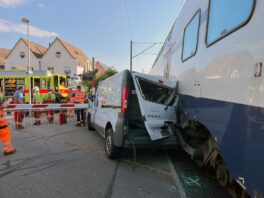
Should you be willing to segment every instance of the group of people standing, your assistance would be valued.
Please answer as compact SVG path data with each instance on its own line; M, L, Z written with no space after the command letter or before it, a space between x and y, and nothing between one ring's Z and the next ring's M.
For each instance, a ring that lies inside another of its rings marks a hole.
M67 100L69 104L77 103L83 103L87 102L87 100L85 92L81 90L81 86L78 86L76 91L74 91L70 87L68 97L65 99ZM74 117L75 113L76 114L77 120L76 126L78 127L85 126L85 110L78 110L74 111L73 109L68 109L67 112L67 116L70 117ZM44 95L43 99L43 103L46 104L51 104L56 102L56 97L54 93L53 92L52 88L48 88L48 92ZM41 104L41 98L40 91L38 87L34 87L33 90L33 98L32 102L35 104ZM41 112L35 109L34 113L35 121L34 125L40 125L41 123ZM16 123L19 123L16 126L17 129L24 128L21 124L23 120L23 116L18 113L16 114L18 114L15 118ZM50 111L46 111L46 116L49 123L53 123L54 121L54 111L52 110L48 110ZM22 103L25 101L18 101Z
M15 93L13 97L13 104L25 104L24 89L23 87L19 87ZM18 112L14 112L15 128L18 129L22 129L25 127L22 125L24 117L24 112L16 111ZM48 92L44 95L43 102L44 103L55 103L56 98L54 93L52 92L52 88L48 88ZM35 104L41 104L41 100L40 91L38 87L34 87L33 90L33 98L32 103ZM37 110L35 110L34 113L35 121L34 125L40 125L41 123L41 112ZM46 111L47 119L49 123L52 123L54 119L54 115L53 111Z
M83 103L87 102L87 100L85 92L81 90L81 86L78 86L76 91L74 91L70 87L69 92L69 94L67 99L67 103L71 104L78 103ZM68 109L67 112L67 116L70 117L74 117L74 114L76 114L77 120L76 126L78 127L85 126L85 110L78 110L74 111L73 109ZM47 104L51 104L56 102L56 97L51 88L48 88L48 90L47 94L45 94L43 99L43 103ZM33 91L33 103L36 104L41 104L41 100L39 88L34 86ZM41 123L41 112L37 110L35 112L34 110L35 117L35 121L34 125L40 125ZM46 113L47 119L49 123L53 123L54 121L54 112L55 111L51 110L50 111L46 111Z
M44 96L43 101L43 103L48 104L50 104L55 103L56 99L56 97L54 93L52 91L52 87L51 89L49 86L48 91ZM41 104L41 97L39 88L37 86L33 88L33 104ZM38 110L36 110L34 111L35 121L34 125L41 125L41 112ZM46 111L46 113L47 119L49 123L53 123L54 119L54 111L50 110L51 111Z
M11 142L11 135L6 116L4 109L9 103L13 102L13 104L25 104L24 89L23 87L18 87L12 98L7 99L9 100L4 100L4 96L0 89L0 139L3 145L4 155L8 155L16 152ZM39 87L33 87L33 95L32 104L41 104L42 102L48 104L56 102L56 97L53 92L52 88L49 87L47 92L44 96L42 101ZM67 99L69 103L83 103L87 102L87 100L85 92L81 90L81 86L78 86L76 92L71 89L69 95ZM76 114L77 120L76 126L78 127L85 126L85 110L75 110L69 109L67 112L68 116L74 116L74 112ZM14 111L15 129L24 129L24 126L22 125L24 117L24 112L16 111L15 113ZM41 125L41 110L34 110L35 121L34 125ZM47 119L49 123L54 122L54 110L50 110L46 112Z

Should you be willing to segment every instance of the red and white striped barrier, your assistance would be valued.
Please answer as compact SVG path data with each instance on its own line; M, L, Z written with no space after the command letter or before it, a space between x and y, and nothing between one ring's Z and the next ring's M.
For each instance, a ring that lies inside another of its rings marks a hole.
M18 111L32 111L37 110L42 111L55 110L59 110L76 109L87 109L89 108L89 104L88 103L80 104L63 104L60 103L56 104L9 104L5 109L5 111L11 112Z

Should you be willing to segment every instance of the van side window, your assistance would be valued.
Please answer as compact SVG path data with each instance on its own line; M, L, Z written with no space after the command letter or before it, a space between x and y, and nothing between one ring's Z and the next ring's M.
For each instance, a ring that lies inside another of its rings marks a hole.
M233 32L247 23L252 15L255 3L255 0L231 0L233 1L227 0L210 0L207 27L207 35L206 40L207 46L211 45L229 34Z
M104 99L105 95L104 97L105 93L105 88L103 84L103 83L98 87L97 94L98 105L100 108L103 104Z
M121 105L121 87L119 81L118 75L113 82L114 83L110 83L107 81L102 82L98 88L97 92L98 104L99 106L103 106L105 109L105 107L110 108L120 107Z
M200 9L194 16L191 20L186 27L184 31L183 45L182 54L182 60L183 62L195 55L197 50L198 44L199 31L200 17Z

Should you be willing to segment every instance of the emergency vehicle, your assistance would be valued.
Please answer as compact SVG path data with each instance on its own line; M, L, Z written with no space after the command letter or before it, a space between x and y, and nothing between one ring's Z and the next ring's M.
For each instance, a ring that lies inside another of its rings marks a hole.
M63 98L67 97L69 93L68 84L68 79L66 75L60 74L49 74L48 75L46 71L34 71L34 73L30 75L25 71L4 71L0 73L0 86L5 95L5 97L12 97L15 91L18 87L23 86L25 89L25 100L27 104L29 101L29 83L31 79L31 91L34 86L38 86L40 88L41 100L43 100L44 95L48 92L46 88L50 87L52 88L56 96L59 96L56 98Z

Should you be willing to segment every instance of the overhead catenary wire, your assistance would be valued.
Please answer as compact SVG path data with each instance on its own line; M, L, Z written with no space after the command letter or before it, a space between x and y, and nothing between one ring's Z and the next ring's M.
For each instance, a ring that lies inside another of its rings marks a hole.
M176 19L180 13L180 12L182 9L186 0L181 0L181 3L179 4L179 8L177 9L170 22L167 29L164 34L162 38L161 42L164 43L166 39L174 24Z
M131 40L133 40L133 33L131 24L129 15L128 11L127 4L126 0L123 0L125 10L126 14L126 15L128 26L129 31Z
M132 57L133 58L134 58L140 55L141 54L142 54L156 45L155 43L153 44L140 52Z
M155 53L150 53L146 52L143 54L156 56L159 54Z
M162 50L166 42L166 40L168 36L172 30L173 27L177 18L181 11L186 1L187 0L181 0L181 1L177 10L172 18L171 22L169 23L168 27L163 36L161 39L161 43L163 43L163 45L162 45L160 50L157 56L152 65L152 69L153 67L159 58L162 53L163 53Z
M147 55L157 56L157 53L149 52L147 51L157 45L160 45L164 43L158 42L133 42L132 45L145 45L149 46L147 47L143 50L136 54L137 55L131 56L134 54L131 54L130 61L131 61L135 58L142 54ZM143 71L142 72L143 74Z
M133 44L140 44L144 45L153 44L158 44L162 45L164 43L160 42L133 42Z

